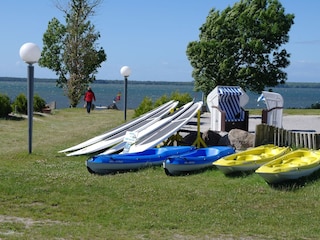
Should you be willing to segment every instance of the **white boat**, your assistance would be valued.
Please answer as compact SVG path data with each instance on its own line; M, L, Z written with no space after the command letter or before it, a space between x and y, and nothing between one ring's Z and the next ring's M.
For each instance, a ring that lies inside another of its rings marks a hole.
M171 115L165 118L158 121L146 128L141 130L142 131L136 131L134 132L135 138L133 142L129 144L125 139L116 145L112 147L101 153L101 155L110 154L122 151L127 152L129 147L131 146L131 144L137 141L142 138L147 136L151 134L155 131L168 124L169 124L177 118L185 111L192 106L193 102L194 101L191 101L183 106L178 110Z
M108 107L106 106L95 106L96 109L108 109Z
M141 123L150 118L154 118L157 114L161 113L166 108L165 112L167 113L167 109L171 109L175 107L176 106L178 102L172 100L146 113L139 117L121 125L109 131L97 136L87 140L72 147L59 151L59 153L70 152L83 148L98 142L102 140L112 136L120 132L126 131L131 127Z
M181 114L181 113L189 108L193 103L194 102L189 102L183 106L178 110L172 114L168 116L167 116L162 119L163 116L161 116L151 119L145 121L130 128L126 131L121 132L109 138L100 141L87 147L81 149L67 154L67 156L71 156L88 154L95 153L100 151L111 147L122 142L128 132L133 132L138 135L139 135L140 132L144 131L142 135L146 135L171 121ZM168 111L170 110L169 108Z
M320 169L320 150L300 149L293 151L263 165L255 171L258 174L263 178L264 178L267 183L273 184L282 182L290 180L294 180L311 175L311 174Z
M139 152L145 151L146 149L154 147L176 133L179 130L186 124L190 121L192 117L194 117L201 108L203 103L204 102L200 101L195 103L189 108L172 121L165 125L152 132L144 137L140 138L126 150L126 151L130 153Z
M169 111L177 106L178 102L172 100L162 105L157 108L150 111L137 118L132 120L117 127L100 135L94 137L72 147L59 151L59 153L62 153L75 151L96 143L102 140L103 140L120 133L124 133L129 129L134 126L140 125L138 126L140 126L146 123L146 121L150 120L150 121L154 120L154 118L165 115Z

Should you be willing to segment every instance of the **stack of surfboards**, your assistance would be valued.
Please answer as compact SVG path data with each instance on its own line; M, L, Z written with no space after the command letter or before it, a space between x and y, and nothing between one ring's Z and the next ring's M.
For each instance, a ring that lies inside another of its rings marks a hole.
M109 154L117 152L141 152L152 147L154 147L174 134L181 128L190 121L191 118L195 116L202 106L202 101L196 102L191 101L172 113L170 112L178 106L178 101L170 101L135 119L116 128L69 148L59 151L61 153L66 153L67 156L72 156L98 153L103 154Z

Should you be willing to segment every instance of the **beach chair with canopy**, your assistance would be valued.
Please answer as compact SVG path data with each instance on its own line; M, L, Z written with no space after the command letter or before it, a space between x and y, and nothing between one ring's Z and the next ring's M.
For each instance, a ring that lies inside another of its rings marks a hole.
M248 103L249 99L248 95L244 91L241 87L237 86L217 86L207 97L207 105L210 112L211 122L210 129L214 131L229 131L236 128L248 131L248 124L249 112L244 110L244 106Z
M266 123L266 124L280 128L282 128L283 111L284 101L282 96L278 93L273 92L263 91L260 97L259 98L265 102L267 109L263 109L262 112L262 123Z

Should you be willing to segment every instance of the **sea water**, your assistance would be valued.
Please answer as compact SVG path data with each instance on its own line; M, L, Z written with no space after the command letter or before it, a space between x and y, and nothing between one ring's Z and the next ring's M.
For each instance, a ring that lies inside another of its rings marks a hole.
M170 97L173 92L184 93L189 93L191 97L197 101L202 100L203 96L202 92L194 92L192 83L188 84L176 82L177 83L164 83L148 82L130 83L130 80L127 85L127 109L133 109L137 108L145 97L149 97L154 101L164 95ZM308 108L313 104L320 102L320 88L272 88L273 92L281 94L284 100L284 108ZM91 85L96 97L95 105L100 106L107 106L111 104L119 91L122 94L120 102L116 103L119 109L123 109L124 103L124 84L120 80L118 84L113 81L109 83L97 81ZM48 103L55 101L57 108L68 108L70 104L62 89L57 87L55 81L42 81L36 79L34 83L34 94L38 94L42 98ZM0 93L8 95L12 102L21 92L27 96L27 81L16 81L6 80L4 81L0 81ZM248 109L262 109L266 107L263 102L257 102L259 95L248 91L249 101L245 108ZM78 106L79 107L83 106L83 99L82 99Z

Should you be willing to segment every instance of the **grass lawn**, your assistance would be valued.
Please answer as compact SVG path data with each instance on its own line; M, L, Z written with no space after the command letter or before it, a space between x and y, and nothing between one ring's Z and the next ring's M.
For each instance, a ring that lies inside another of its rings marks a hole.
M88 156L67 157L58 151L82 142L117 126L123 122L123 112L114 110L93 111L89 116L84 109L61 109L46 117L35 116L33 128L33 153L28 155L28 137L27 120L0 120L0 132L1 136L0 157L0 239L157 239L176 239L180 240L215 239L319 239L320 233L319 223L320 209L319 193L320 185L319 173L297 183L276 188L268 185L256 174L227 177L216 169L212 169L199 173L186 176L172 177L166 176L161 166L138 171L111 175L92 175L86 170L85 162ZM300 110L298 114L306 114L312 110ZM127 116L130 119L134 111L129 110Z

